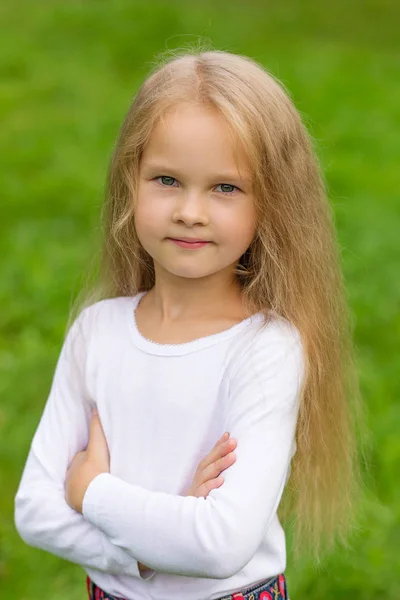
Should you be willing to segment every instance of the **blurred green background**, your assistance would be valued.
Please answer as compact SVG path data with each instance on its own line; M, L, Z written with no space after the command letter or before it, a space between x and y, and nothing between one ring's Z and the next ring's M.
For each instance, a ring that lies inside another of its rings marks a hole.
M400 418L399 389L400 287L399 266L400 210L399 206L400 104L399 2L381 1L321 3L316 1L242 2L207 0L197 2L81 1L10 1L1 3L1 146L0 259L1 263L0 418L0 451L2 491L0 498L0 597L21 600L84 600L86 593L83 569L23 543L13 525L13 501L32 438L48 394L72 299L76 296L99 239L105 173L118 130L136 90L150 68L157 53L202 39L217 48L250 56L271 70L288 88L314 139L325 174L335 215L349 297L355 320L362 386L372 441L368 455L372 472L359 530L353 535L350 552L341 551L328 558L318 572L307 561L295 570L290 561L286 572L292 600L327 600L337 598L398 600L400 596Z

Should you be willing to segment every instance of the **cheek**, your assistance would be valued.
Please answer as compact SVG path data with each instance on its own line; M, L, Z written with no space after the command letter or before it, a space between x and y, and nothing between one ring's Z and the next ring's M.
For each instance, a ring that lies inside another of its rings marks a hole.
M231 239L238 243L250 244L255 234L256 220L256 216L254 210L248 207L243 207L243 209L237 211L226 218L224 227Z
M135 212L135 225L138 232L145 232L149 234L156 231L159 225L163 220L160 204L152 195L143 193L138 196L138 200Z

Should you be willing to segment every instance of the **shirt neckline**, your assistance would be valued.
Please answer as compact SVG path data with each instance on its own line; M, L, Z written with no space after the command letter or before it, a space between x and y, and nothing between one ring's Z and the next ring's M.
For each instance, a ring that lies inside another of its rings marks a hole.
M248 327L251 323L263 320L263 312L258 312L245 319L225 330L187 342L175 344L161 344L153 341L143 336L138 329L135 315L136 309L140 301L149 291L143 291L130 298L127 304L128 312L128 324L132 340L137 347L149 354L174 356L188 354L214 345L231 338Z

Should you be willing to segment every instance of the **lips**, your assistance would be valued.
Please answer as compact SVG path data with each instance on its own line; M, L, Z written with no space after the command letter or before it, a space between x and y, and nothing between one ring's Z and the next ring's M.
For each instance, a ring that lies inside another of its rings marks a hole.
M204 241L197 242L193 241L188 241L180 240L172 238L168 238L171 242L178 246L182 248L191 249L196 249L201 248L207 245L210 242Z
M206 240L197 239L181 238L168 238L175 241L180 241L188 243L208 243L208 241Z

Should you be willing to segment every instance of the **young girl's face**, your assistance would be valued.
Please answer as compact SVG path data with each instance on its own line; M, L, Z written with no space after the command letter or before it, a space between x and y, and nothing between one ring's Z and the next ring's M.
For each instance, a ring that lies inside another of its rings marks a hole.
M187 278L206 277L223 270L229 273L249 246L255 234L256 222L250 167L244 155L239 153L236 165L232 142L227 124L221 114L209 108L185 104L180 104L155 126L141 159L135 217L135 226L140 242L153 259L156 273L160 268L176 276ZM208 241L206 245L196 249L183 248L170 240L185 238Z

